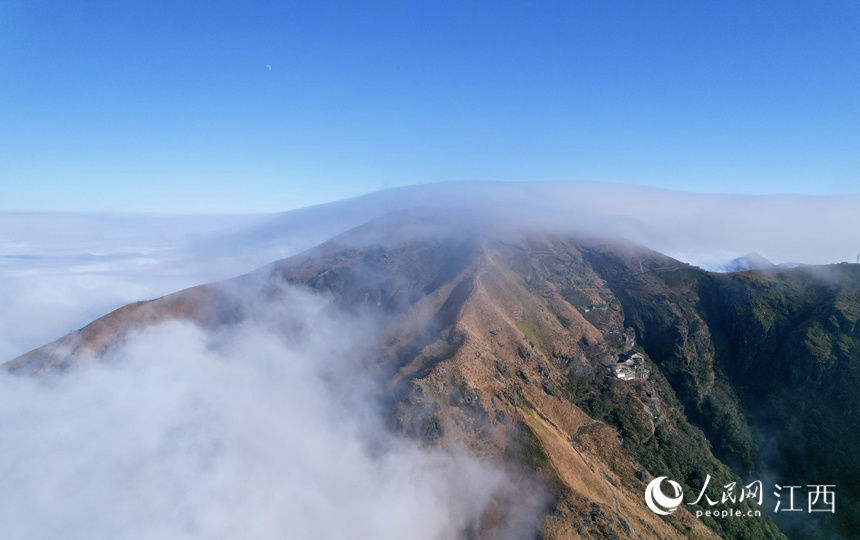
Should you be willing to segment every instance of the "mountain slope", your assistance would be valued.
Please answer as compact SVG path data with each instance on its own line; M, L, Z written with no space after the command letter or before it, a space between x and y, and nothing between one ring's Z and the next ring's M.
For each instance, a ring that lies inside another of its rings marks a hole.
M777 336L747 335L746 323L730 324L736 317L761 318L798 331L789 305L761 304L767 291L778 290L793 305L817 287L819 276L798 277L803 269L771 274L713 275L634 245L543 234L499 234L476 225L470 235L400 217L367 224L310 251L225 283L194 288L156 300L127 306L70 335L6 364L11 372L30 373L72 366L88 355L116 347L130 331L170 318L186 318L210 328L233 324L245 317L248 290L277 301L282 284L306 287L331 296L345 310L380 318L380 332L372 338L377 361L369 369L380 370L386 383L380 396L394 428L429 444L466 445L476 453L514 468L523 480L537 476L551 494L541 532L547 538L630 537L782 537L771 521L759 519L718 520L693 518L686 506L664 519L648 511L640 500L651 476L670 475L691 493L708 473L722 485L738 478L714 454L743 474L763 462L756 433L756 383L741 371L759 358L752 352L743 358L735 353L756 338L765 352ZM856 295L836 284L832 304L845 319L812 334L823 358L843 353L842 363L856 368ZM634 380L611 379L605 366L633 347L646 357ZM779 388L770 384L765 402L779 402ZM488 516L483 533L491 535L493 521L503 521L505 516ZM787 412L803 430L808 418ZM858 275L849 271L842 277L857 285ZM809 363L809 355L799 354L796 363ZM821 317L807 318L814 329Z
M860 443L856 429L860 404L860 334L857 323L860 313L860 266L847 264L751 272L724 275L681 269L660 269L638 274L632 260L625 264L611 253L592 251L589 258L611 284L624 307L626 318L683 403L687 418L705 431L718 457L743 474L766 475L776 482L802 484L838 483L843 502L838 515L816 516L817 521L783 523L800 538L828 538L840 531L847 539L859 525L857 476L860 466L854 450Z

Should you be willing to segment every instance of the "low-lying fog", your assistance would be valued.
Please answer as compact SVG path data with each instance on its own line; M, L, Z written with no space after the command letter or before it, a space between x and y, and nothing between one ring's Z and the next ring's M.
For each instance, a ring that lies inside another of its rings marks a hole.
M236 291L248 316L238 325L209 333L189 323L169 322L139 332L105 358L84 359L79 367L56 376L34 378L0 375L0 521L5 539L56 538L76 539L107 538L317 538L432 539L460 537L479 526L489 506L507 522L494 536L516 540L535 528L542 502L539 491L526 491L501 468L470 456L466 451L423 447L386 431L375 404L373 371L361 369L362 351L375 331L372 317L345 316L325 297L289 288L275 305L249 289Z

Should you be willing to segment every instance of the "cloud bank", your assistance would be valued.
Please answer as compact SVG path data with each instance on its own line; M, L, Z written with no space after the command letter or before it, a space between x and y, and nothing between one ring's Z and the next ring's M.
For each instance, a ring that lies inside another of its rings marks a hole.
M288 212L224 237L209 239L208 247L217 250L234 250L239 254L264 252L284 256L300 245L302 239L321 241L333 235L394 211L407 212L419 209L456 213L495 222L501 227L519 228L533 227L571 234L596 234L623 238L708 269L716 269L730 260L751 252L757 252L776 263L828 264L854 260L860 248L860 195L821 196L779 195L757 196L685 193L638 186L579 182L536 183L522 182L459 182L406 187L387 190L352 199Z
M252 295L242 294L248 316L238 325L210 333L190 324L172 321L139 333L103 358L89 360L70 372L46 380L0 375L0 479L0 517L6 538L404 538L431 539L461 537L486 526L481 518L515 487L504 471L461 451L423 447L387 432L372 398L376 383L360 357L375 329L371 318L342 315L323 297L287 288L276 305L259 303ZM493 537L520 538L537 525L539 496L517 493L517 506L502 504L503 525Z
M717 270L735 258L755 251L775 263L826 264L854 260L860 248L860 195L824 197L780 195L767 196L713 195L685 193L634 186L574 182L538 183L463 182L394 188L360 197L273 215L241 216L127 216L88 214L0 214L0 333L0 359L9 359L56 338L113 309L133 301L152 298L190 286L237 275L300 252L363 223L393 212L436 211L468 216L509 228L536 227L567 234L598 234L625 238L703 268Z
M191 256L188 246L208 237L219 237L269 219L265 216L203 216L0 213L0 322L0 361L5 361L84 325L99 316L133 301L157 297L180 289L246 272L267 261L250 260L220 260L215 265L207 258Z

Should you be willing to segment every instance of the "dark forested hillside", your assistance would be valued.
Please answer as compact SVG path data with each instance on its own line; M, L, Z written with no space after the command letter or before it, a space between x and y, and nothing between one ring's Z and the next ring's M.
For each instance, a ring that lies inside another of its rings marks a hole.
M706 433L718 457L745 477L762 476L778 482L797 484L838 484L840 507L835 516L815 516L817 523L827 521L823 530L808 520L783 524L800 537L831 537L837 528L847 538L860 528L860 460L855 449L860 448L860 417L860 266L847 264L779 270L756 270L731 274L712 274L679 265L674 268L648 270L667 261L660 257L647 259L644 273L636 271L637 262L620 260L612 250L593 249L588 256L622 302L627 323L635 328L645 349L664 374L684 406L687 418Z

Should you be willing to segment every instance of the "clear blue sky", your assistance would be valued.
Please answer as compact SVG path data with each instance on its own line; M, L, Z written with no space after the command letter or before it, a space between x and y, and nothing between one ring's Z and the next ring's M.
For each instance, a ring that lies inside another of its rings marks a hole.
M0 210L61 210L276 211L399 185L454 180L585 180L631 183L698 191L757 193L860 193L860 1L745 1L385 2L165 2L0 0Z

